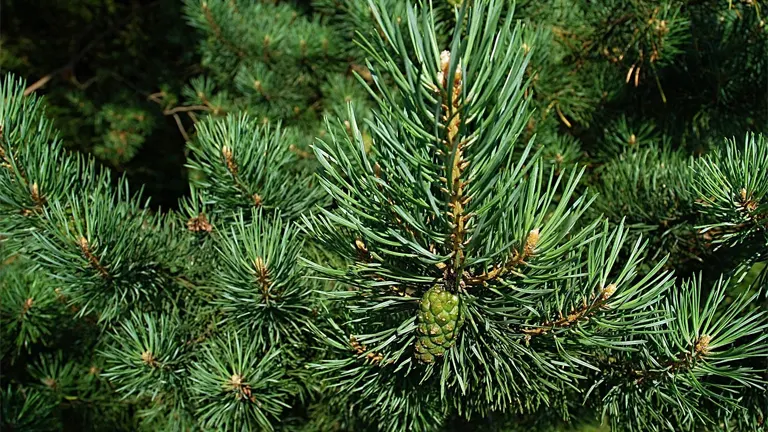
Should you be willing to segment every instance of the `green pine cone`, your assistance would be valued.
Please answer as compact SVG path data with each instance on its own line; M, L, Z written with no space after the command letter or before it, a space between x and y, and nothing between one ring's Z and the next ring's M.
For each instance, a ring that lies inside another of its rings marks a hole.
M464 321L463 313L458 295L445 290L440 285L436 285L425 293L420 302L420 307L418 317L418 336L415 347L415 357L423 363L433 363L436 357L441 356L454 345Z

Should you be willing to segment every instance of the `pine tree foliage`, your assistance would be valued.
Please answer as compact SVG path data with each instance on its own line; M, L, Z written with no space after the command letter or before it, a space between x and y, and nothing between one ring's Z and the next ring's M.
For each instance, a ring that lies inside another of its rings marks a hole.
M231 213L233 209L244 208L279 209L286 217L294 219L324 198L323 191L313 183L313 179L297 168L299 157L289 149L288 140L279 126L263 125L248 115L244 114L239 116L229 116L221 121L209 120L198 123L196 140L190 145L191 154L188 165L192 172L192 186L204 192L204 201L215 209Z
M283 2L259 1L238 3L222 0L207 1L191 0L185 2L185 14L190 25L200 31L203 37L199 49L206 74L193 79L184 92L185 103L180 110L217 116L239 111L246 111L259 120L271 122L283 121L286 126L295 130L289 134L291 143L298 154L305 155L313 137L323 129L322 118L352 100L361 105L359 114L364 115L366 100L359 92L347 92L353 79L347 73L350 66L346 50L347 44L333 27L303 13L299 6Z
M759 425L748 403L744 403L740 396L734 397L734 389L739 388L741 394L763 388L765 360L767 354L765 311L748 311L759 294L744 293L726 303L727 281L720 280L705 296L697 279L680 285L664 306L668 316L674 317L665 327L663 332L651 336L648 344L642 349L645 359L611 359L612 367L624 368L628 364L637 364L643 369L604 374L606 381L596 381L595 388L610 380L619 379L602 396L603 410L609 415L613 429L653 430L709 428L724 424L737 430L751 430ZM628 372L635 379L629 380L623 375Z
M622 225L613 230L599 220L585 225L582 217L591 200L574 196L578 174L563 178L545 170L536 156L514 160L512 149L527 123L523 77L528 59L518 31L501 2L476 2L447 45L438 46L432 14L410 8L402 31L372 3L382 34L364 43L375 85L370 91L379 105L369 126L374 136L373 154L365 153L360 135L320 141L315 150L323 169L321 181L340 208L322 211L306 221L308 232L350 262L341 268L314 264L319 273L357 288L330 292L331 298L348 305L347 318L335 325L337 333L332 344L340 358L317 364L347 404L377 405L375 424L384 430L433 429L451 412L470 417L497 411L530 411L559 402L550 398L551 391L589 394L604 378L584 379L601 369L606 358L629 356L619 379L611 383L598 412L607 412L615 426L635 430L717 423L744 409L735 397L724 396L730 406L723 411L694 408L700 404L722 405L715 392L683 392L666 407L647 398L642 406L660 410L657 417L644 416L635 424L623 415L636 404L632 383L659 368L673 376L689 374L690 365L663 366L663 358L709 357L707 345L720 338L725 346L741 341L723 355L747 362L766 356L761 347L766 319L760 312L745 312L744 321L757 323L713 336L722 327L700 327L699 312L711 322L717 303L707 303L704 312L699 311L700 288L689 284L673 288L672 276L661 271L663 260L640 276L638 268L644 253L644 242L635 241L628 258L619 260L627 235ZM460 318L443 317L444 323L460 333L454 347L436 324L426 325L418 306L433 301L434 284L458 298ZM718 358L705 359L707 373L731 377L737 386L760 385L759 368L738 370L743 376L718 367ZM437 337L446 349L438 362L436 350L426 357L424 338ZM749 302L745 300L725 317L738 316ZM692 293L675 298L677 291ZM710 299L721 299L715 290ZM467 320L462 329L457 320Z
M15 335L15 339L3 340L3 353L29 351L36 343L44 343L52 338L56 331L56 325L60 318L65 312L55 292L51 290L45 280L25 274L16 268L20 264L5 264L10 268L3 271L2 281L5 288L1 314L4 331L3 335Z
M599 194L597 207L602 210L624 208L636 189L631 183L617 182L616 165L629 158L644 158L643 152L661 152L657 161L646 159L646 164L654 164L646 172L667 171L670 164L680 165L679 156L697 155L722 146L722 137L741 136L746 130L765 131L767 113L765 98L754 96L765 93L765 55L767 42L763 9L760 2L720 2L716 1L670 2L661 1L591 2L558 0L545 2L518 2L517 16L526 19L532 30L524 43L533 51L530 70L532 103L536 110L528 127L528 134L536 133L545 155L560 165L585 164L592 169L588 182L600 188L610 184L612 189L622 188L625 194ZM712 251L711 238L696 231L698 213L684 211L674 216L662 211L644 216L642 230L648 230L658 257L671 253L670 264L686 276L707 267L707 261L718 267L732 267L727 257ZM634 214L605 210L614 224ZM679 197L683 203L692 192L691 181L671 189L688 190ZM573 144L565 150L563 141ZM657 198L648 196L649 203Z
M229 430L271 429L295 398L303 398L309 381L301 366L311 354L305 347L309 338L313 283L304 282L304 270L297 258L302 246L296 227L265 202L264 208L243 213L235 202L203 201L202 195L215 196L216 190L206 183L182 206L189 219L176 212L161 214L148 210L138 194L131 192L125 182L96 167L92 159L65 152L45 116L39 99L21 96L24 84L7 77L2 86L2 198L3 259L10 268L3 271L3 352L8 354L10 373L3 374L4 399L13 400L19 410L38 410L42 417L24 427L56 428L48 422L74 409L95 417L100 409L139 413L137 427L180 430L198 426ZM276 177L267 177L249 162L247 150L257 149L282 157L292 155L278 140L283 136L246 118L233 117L209 126L215 139L232 139L237 162L227 159L218 147L217 160L208 160L209 178L218 174L217 185L234 178L226 168L240 162L245 187L272 199L270 187L303 186L289 167ZM78 330L68 338L59 333L62 320ZM204 212L212 207L230 210L226 218L211 210L213 225ZM8 410L8 424L25 424L18 414ZM24 385L26 374L36 385ZM96 360L103 366L86 366ZM210 389L220 389L214 398Z
M193 84L193 94L200 105L211 104L218 109L217 99L233 104L247 105L252 110L261 107L256 113L257 117L287 118L295 111L310 105L306 98L311 97L312 81L318 79L312 75L311 65L325 71L317 62L327 59L329 65L338 64L330 51L333 47L332 34L322 26L297 15L296 10L287 4L268 4L260 2L238 5L225 1L189 1L184 5L190 24L206 33L203 64L211 69L217 82L231 81L235 88L223 89L224 93L214 97L208 90L211 81L203 79ZM286 31L291 25L291 32Z
M701 201L704 213L712 219L722 221L718 224L706 224L707 229L722 229L716 241L724 243L740 243L750 240L759 245L768 245L765 235L768 228L766 221L767 210L765 198L768 193L768 178L764 175L768 169L768 147L763 136L747 135L743 146L738 146L735 141L730 142L723 150L715 152L700 161L695 168L697 182L695 186Z
M195 396L199 406L197 413L203 426L228 430L267 430L272 428L272 423L287 406L286 399L290 398L292 383L284 381L284 372L279 358L280 352L276 351L264 354L258 349L256 340L245 346L235 335L235 340L215 341L206 347L200 362L196 364L192 374Z
M36 390L30 390L25 394L15 391L9 385L2 393L2 397L0 407L2 413L3 425L12 430L45 431L53 429L55 426L53 419L50 415L54 404L45 398Z
M643 151L626 153L623 157L614 159L600 167L600 178L599 189L600 195L614 199L612 206L607 202L599 202L600 210L616 219L623 215L628 215L636 222L663 220L667 223L687 216L694 212L692 204L695 196L686 187L692 183L691 173L686 169L690 162L682 153L661 148L651 147Z
M765 90L765 30L760 2L638 0L630 2L455 0L316 0L303 2L188 0L182 6L202 64L134 104L123 93L97 98L84 88L72 97L79 119L62 125L61 95L51 88L51 103L24 92L30 86L9 75L0 84L0 420L2 430L279 430L305 432L360 430L573 430L600 424L616 431L709 430L766 430L768 373L768 149L764 100L753 97ZM185 138L189 194L175 203L155 195L163 182L147 183L151 201L120 172L148 149L142 142L161 126L160 114ZM73 129L88 121L89 152L117 170L100 165L93 156L68 151ZM147 109L150 103L160 103L162 114Z
M768 194L768 180L764 174L768 168L768 145L763 135L747 134L743 145L738 145L736 140L730 140L724 148L711 154L697 162L693 169L696 181L693 186L699 196L697 202L704 217L700 230L710 236L716 248L725 247L737 257L735 273L743 273L751 269L758 272L757 276L753 276L753 285L759 288L768 286L768 231L766 201Z
M138 205L129 201L122 201L120 196L105 195L94 200L71 200L65 209L60 203L52 203L50 211L44 210L44 221L40 231L34 234L38 248L35 254L40 265L51 269L64 294L79 305L81 314L96 313L100 319L112 319L124 314L126 308L136 303L142 303L149 307L165 308L165 300L173 300L173 294L168 292L173 286L174 261L178 259L174 237L165 232L160 217L138 210Z
M298 231L290 226L286 227L277 219L255 214L252 223L247 225L240 221L232 226L228 236L222 238L217 248L221 264L216 275L214 288L218 293L215 303L224 314L223 322L243 331L259 349L266 350L275 343L298 345L302 342L302 323L311 312L312 301L309 297L310 292L303 283L304 269L296 264L303 244L297 237ZM259 289L253 290L255 284Z
M694 202L697 196L692 186L694 173L688 168L692 160L682 152L663 146L650 145L646 149L619 153L618 157L612 158L595 170L599 178L594 186L599 195L594 208L612 220L624 220L633 230L633 235L643 235L654 240L650 247L654 252L653 261L667 254L671 255L669 261L680 270L687 262L697 262L708 253L705 240L698 235L695 227L699 217Z

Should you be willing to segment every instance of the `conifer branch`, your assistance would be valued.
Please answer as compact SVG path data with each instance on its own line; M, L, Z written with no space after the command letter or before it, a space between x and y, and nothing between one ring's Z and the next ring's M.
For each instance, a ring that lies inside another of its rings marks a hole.
M440 54L440 70L437 77L437 81L444 96L442 107L444 112L442 118L445 136L443 152L446 160L446 177L442 180L447 184L449 215L451 219L450 225L452 230L448 240L450 247L453 261L452 270L454 275L459 279L464 265L464 250L467 231L467 225L471 215L465 214L464 207L471 197L465 196L464 191L467 182L462 176L469 164L464 154L467 141L462 139L458 136L462 122L460 113L462 89L463 82L462 77L461 62L454 59L454 76L450 77L451 65L451 52L446 50Z
M660 89L700 68L665 69L672 59L687 58L697 42L717 40L721 55L750 38L747 56L714 56L749 72L717 85L717 102L738 102L730 93L766 71L751 64L764 39L744 28L762 21L744 14L750 5L706 6L708 12L728 12L721 21L677 3L639 0L623 10L624 2L524 2L515 7L505 0L314 0L305 8L287 1L184 0L187 22L200 30L200 75L182 90L184 103L165 91L151 95L187 138L190 191L178 210L149 210L145 201L82 155L65 153L37 98L23 96L26 85L5 80L0 98L0 263L7 248L21 259L0 268L0 331L13 368L0 391L3 418L16 430L56 429L23 420L56 417L84 407L145 429L212 430L441 430L455 420L494 429L560 430L554 423L607 418L612 430L643 431L713 429L754 430L764 427L768 315L763 309L768 239L768 150L762 137L691 160L688 148L748 122L711 109L671 111L655 130L645 119L652 73ZM683 252L708 267L704 283L673 272ZM130 128L120 123L104 135L118 143L132 139ZM704 23L716 29L712 40L680 31ZM754 270L743 279L712 281L711 273L741 274L750 265ZM46 355L70 341L87 351ZM187 115L196 126L191 142L181 121ZM713 93L695 79L689 84L707 98ZM688 105L687 91L669 90ZM369 92L355 91L350 74ZM710 245L718 266L707 266ZM358 48L347 44L359 30ZM747 116L751 128L763 117ZM670 244L677 253L665 260Z
M271 296L270 293L271 283L268 270L266 265L261 257L257 257L254 261L254 266L256 270L256 274L259 284L261 288L262 296L266 304L270 303Z
M529 231L522 251L514 249L508 260L503 265L495 265L490 271L486 271L479 275L475 276L471 276L467 278L467 285L484 285L491 281L501 277L508 273L512 273L521 276L516 270L517 266L526 264L526 260L534 255L535 249L539 241L539 228Z
M78 62L92 50L113 34L120 31L133 20L136 19L136 15L132 14L122 19L121 21L111 26L101 33L95 36L81 49L70 58L67 63L48 73L24 89L23 95L28 96L47 85L52 79L58 75L66 76L67 73L73 71ZM150 3L140 4L138 9L140 12L149 11L163 2L159 1L154 1Z
M103 278L109 278L109 272L102 265L97 257L92 253L88 240L84 237L80 237L77 243L81 251L85 257L89 262L94 269L96 269Z
M0 167L4 167L9 170L17 174L22 182L28 186L29 195L35 206L35 211L39 212L42 208L46 201L44 197L40 193L38 184L34 181L31 185L27 176L26 171L23 166L19 165L17 161L11 160L12 156L9 155L10 149L6 150L3 145L4 140L3 125L0 124ZM22 215L28 216L34 213L28 209L22 209Z
M207 105L192 105L188 106L179 106L172 108L164 110L163 113L165 115L172 115L180 112L199 111L212 111L211 107Z
M573 310L563 317L562 312L559 319L546 322L533 328L522 328L521 331L526 334L526 339L530 339L531 336L542 335L554 330L570 327L583 320L588 320L590 316L596 313L605 306L608 301L617 289L615 284L610 284L602 289L600 294L588 302L585 298L581 307Z
M707 335L702 335L696 341L691 351L687 351L679 354L676 359L668 361L660 369L656 369L649 371L636 370L633 372L636 377L635 384L641 384L647 381L654 381L667 374L672 374L684 372L689 370L695 366L696 362L702 359L708 355L710 350L709 346L712 341L711 337Z
M240 58L246 58L246 53L229 40L223 36L221 28L215 19L206 1L203 1L201 5L205 18L211 29L215 37L226 47Z
M262 197L257 193L251 194L247 185L243 183L238 175L239 168L234 158L232 149L228 146L222 146L221 152L225 160L226 167L238 189L246 196L250 196L254 206L258 207L262 205Z

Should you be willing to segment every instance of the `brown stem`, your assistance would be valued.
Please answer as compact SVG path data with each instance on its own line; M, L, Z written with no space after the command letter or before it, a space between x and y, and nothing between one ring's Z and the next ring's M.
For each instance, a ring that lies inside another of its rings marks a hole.
M648 372L640 370L633 370L632 374L637 377L635 381L638 385L647 380L654 380L659 378L663 375L669 373L675 373L682 369L689 369L699 360L709 354L709 348L712 338L705 334L698 338L693 348L692 352L686 352L679 354L676 358L665 363L661 369Z
M261 257L257 257L254 262L255 267L257 272L257 276L261 289L263 297L266 303L269 304L271 296L269 291L271 286L271 282L269 277L269 273L266 265Z
M240 190L245 195L250 197L254 205L258 207L263 204L263 198L257 193L251 194L248 187L241 181L238 175L239 168L234 158L232 149L228 146L224 146L221 150L224 157L227 169L232 176L235 183L236 188Z
M516 273L515 268L522 264L526 264L525 260L534 255L536 247L539 241L539 228L530 231L526 239L522 252L520 252L516 249L513 250L512 254L504 264L500 265L494 265L493 269L476 276L467 278L467 285L481 285L486 284L490 281L503 276L508 273Z
M165 115L171 115L179 112L198 111L208 111L212 110L207 106L201 105L193 105L191 106L180 106L169 109L164 110L163 113Z
M78 245L84 255L88 260L93 267L100 273L102 277L107 278L109 277L109 273L101 264L99 260L92 252L88 241L85 237L81 237L78 242Z
M172 114L178 129L182 135L186 143L191 141L189 136L181 121L181 120L178 114Z
M466 140L458 140L459 129L461 124L460 109L460 99L462 88L462 75L461 66L458 65L453 77L448 77L450 70L450 51L442 51L441 56L441 70L438 75L438 84L447 91L449 87L449 79L452 79L452 93L445 92L443 108L444 112L443 119L446 130L443 153L445 153L446 161L447 176L441 179L447 186L444 190L448 195L448 214L451 219L451 232L448 239L452 252L453 260L452 268L455 276L459 274L463 267L465 258L464 249L467 230L466 226L471 215L465 213L464 207L470 198L464 195L467 182L461 177L469 164L464 155Z
M607 302L616 290L615 284L610 284L601 290L601 294L589 303L585 298L582 306L573 310L565 316L561 315L559 319L548 321L534 328L523 328L521 331L526 334L527 339L535 335L541 335L556 329L569 327L574 324L592 315L604 307Z

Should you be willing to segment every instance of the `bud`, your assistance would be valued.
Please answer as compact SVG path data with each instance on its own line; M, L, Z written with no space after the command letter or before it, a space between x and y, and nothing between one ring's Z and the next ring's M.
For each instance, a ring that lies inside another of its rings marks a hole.
M448 74L450 65L450 51L446 50L440 53L440 59L440 67L439 65L440 70L437 75L437 80L440 87L445 87L446 85L445 78Z
M611 283L602 290L602 298L604 301L607 300L616 292L617 288L615 284Z
M148 351L144 351L141 355L141 360L147 365L151 367L156 367L158 363L156 359L151 351L147 350Z
M705 334L699 337L695 345L695 351L700 354L704 355L708 354L710 350L709 345L712 339L711 336Z
M202 231L211 233L212 229L212 225L208 221L204 213L200 213L197 217L190 218L187 222L187 226L188 230L195 232L200 232Z
M233 175L236 175L238 170L236 165L233 159L233 154L232 149L228 146L223 146L221 149L222 155L224 156L227 168Z
M29 297L24 303L22 309L22 315L24 315L30 310L34 303L33 298Z
M230 384L231 384L233 388L237 388L241 387L243 380L243 379L242 375L237 374L233 374L230 379Z
M257 257L254 261L254 265L261 278L265 278L267 273L267 269L265 264L262 258L261 257Z
M440 57L440 68L443 73L446 74L448 73L448 69L450 65L451 55L450 51L446 50L445 50L441 52Z
M540 239L539 234L540 232L538 228L534 228L536 229L531 230L527 236L524 248L524 255L528 256L532 255Z

